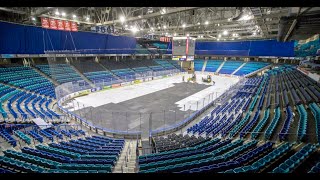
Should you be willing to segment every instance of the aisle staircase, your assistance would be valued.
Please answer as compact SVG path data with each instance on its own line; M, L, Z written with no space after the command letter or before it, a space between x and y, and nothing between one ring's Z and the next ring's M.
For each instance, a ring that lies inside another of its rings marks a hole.
M202 71L200 72L204 72L206 68L207 62L209 60L205 60L204 65L203 63Z
M227 61L223 61L219 67L216 71L216 73L218 73L225 63Z
M248 63L246 62L244 63L235 70L231 75L233 75L238 71L246 64Z
M136 153L137 141L135 140L126 140L125 143L124 147L114 168L113 173L135 173L137 168L136 167L137 158Z
M74 65L70 64L69 65L77 74L81 76L81 78L87 82L87 84L88 82L91 87L95 87L95 85L85 76L74 66Z
M57 81L50 77L46 74L44 73L36 67L32 66L29 67L35 70L35 71L47 79L51 82L56 86L60 85Z
M106 69L104 70L110 73L118 80L122 81L122 79L110 70L102 64L100 62L96 62L104 69Z

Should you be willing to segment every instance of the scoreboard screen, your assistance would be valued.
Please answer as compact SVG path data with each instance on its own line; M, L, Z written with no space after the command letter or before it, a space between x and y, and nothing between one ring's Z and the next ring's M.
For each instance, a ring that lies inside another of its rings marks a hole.
M172 44L172 60L185 61L192 61L194 60L195 46L195 39L190 37L173 37Z

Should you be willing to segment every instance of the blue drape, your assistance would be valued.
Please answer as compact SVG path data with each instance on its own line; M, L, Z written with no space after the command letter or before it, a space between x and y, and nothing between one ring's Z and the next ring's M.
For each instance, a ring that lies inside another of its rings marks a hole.
M249 41L227 42L196 42L195 49L195 55L216 55L247 56L275 56L294 57L294 41L288 42L279 42L275 40L260 40L256 41ZM169 42L168 49L172 50L172 44ZM172 51L166 51L170 54Z
M0 54L42 54L47 51L79 50L80 53L96 53L129 54L134 54L135 50L128 50L136 48L136 42L135 38L123 36L117 36L86 32L72 32L44 29L40 27L28 26L13 24L12 23L0 22ZM257 41L222 42L196 42L195 49L195 53L199 55L221 55L244 56L281 56L290 57L294 56L294 41L288 42L279 42L275 40L259 40ZM172 49L171 43L168 44L168 49ZM171 51L166 52L171 54Z
M135 50L127 50L130 49L134 49L136 46L136 41L134 37L118 36L86 32L74 32L44 29L40 27L28 26L13 24L12 23L0 22L0 54L42 54L46 51L52 51L77 50L81 53L112 53L133 54ZM105 49L118 49L116 50L103 50Z

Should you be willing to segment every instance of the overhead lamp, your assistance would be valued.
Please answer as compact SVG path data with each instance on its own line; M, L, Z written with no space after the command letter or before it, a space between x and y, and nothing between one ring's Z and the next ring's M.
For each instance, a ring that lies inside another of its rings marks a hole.
M229 23L232 19L233 18L228 18Z
M55 15L59 16L60 14L58 10L56 10L55 13Z
M86 21L89 21L90 19L90 17L88 15L86 18Z
M35 17L31 17L32 21L35 21L37 19Z
M125 27L128 27L127 23L126 25L125 23Z
M167 28L165 24L163 27L165 30Z
M234 40L234 38L233 38L230 40Z
M256 32L253 32L254 37L256 34Z
M202 23L198 22L197 24L200 25Z
M219 37L217 40L218 41L220 41Z
M175 34L174 32L174 36L177 36L176 32Z
M228 31L224 30L226 31L223 31L223 35L228 35Z
M221 36L221 34L218 34L219 39Z
M188 36L189 36L189 32L188 34L185 35Z
M124 16L120 16L120 20L122 23L125 22L125 17Z
M183 24L182 27L185 28L186 26L186 24Z
M153 26L152 28L151 26L151 30L154 30Z
M139 30L135 27L134 27L130 30L134 33L135 33Z
M253 16L249 14L245 14L247 15L243 15L239 20L248 20L253 19Z
M160 11L160 14L165 14L166 13L166 9L164 8L163 7Z
M60 14L64 17L67 15L65 14L67 13L63 12Z
M208 25L210 23L207 21L205 21L205 25Z
M139 15L138 18L141 18L143 16Z
M160 26L158 26L158 29L160 29Z
M75 19L77 16L74 14L71 16Z

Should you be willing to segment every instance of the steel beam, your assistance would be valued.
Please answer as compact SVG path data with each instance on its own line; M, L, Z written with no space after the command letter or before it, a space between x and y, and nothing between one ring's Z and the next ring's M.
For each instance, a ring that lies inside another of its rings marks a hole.
M176 13L181 12L197 9L202 7L177 7L179 8L170 9L169 8L165 14L161 14L160 12L157 12L149 14L144 15L140 17L136 16L137 17L131 17L126 19L126 22L139 20L152 18L154 17L161 16L165 16ZM99 25L106 25L116 23L120 23L120 20L118 19L113 21L108 21L101 24L96 24Z
M27 14L27 12L13 9L6 8L4 7L0 7L0 10L3 11L14 13L19 14Z

